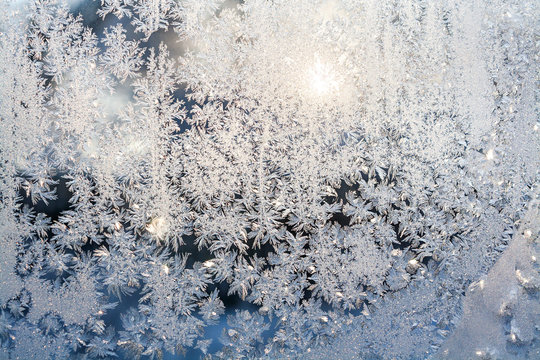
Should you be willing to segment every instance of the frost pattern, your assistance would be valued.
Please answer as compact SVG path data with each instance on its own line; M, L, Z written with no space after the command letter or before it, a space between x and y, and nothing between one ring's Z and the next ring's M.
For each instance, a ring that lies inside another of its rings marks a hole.
M539 347L538 317L529 317L538 307L538 268L535 253L539 230L538 212L540 153L538 98L538 3L534 1L406 1L306 0L292 1L100 0L89 10L53 0L0 3L0 44L0 357L9 359L112 358L160 358L171 355L201 358L434 358L466 355L488 358L532 358ZM474 323L494 324L485 344L472 344L463 333L484 334ZM504 303L491 302L482 309L481 303L490 294ZM103 27L87 24L97 14Z

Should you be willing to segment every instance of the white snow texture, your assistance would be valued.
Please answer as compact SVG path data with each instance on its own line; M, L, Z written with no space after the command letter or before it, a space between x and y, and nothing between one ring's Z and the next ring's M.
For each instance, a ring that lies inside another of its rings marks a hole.
M0 0L0 359L525 359L540 358L539 244L540 224L540 110L539 106L540 2L533 0L88 0Z

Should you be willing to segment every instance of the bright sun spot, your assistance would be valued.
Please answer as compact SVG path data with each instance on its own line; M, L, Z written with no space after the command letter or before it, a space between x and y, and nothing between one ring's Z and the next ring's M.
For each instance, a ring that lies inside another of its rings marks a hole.
M312 90L317 96L321 96L328 95L339 90L339 85L332 67L327 64L321 62L318 59L315 64L310 68L309 73L309 82Z

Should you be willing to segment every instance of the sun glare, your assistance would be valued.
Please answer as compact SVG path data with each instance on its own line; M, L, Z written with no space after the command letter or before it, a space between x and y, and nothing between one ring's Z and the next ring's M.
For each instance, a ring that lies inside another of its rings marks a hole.
M323 63L318 59L315 64L310 68L309 73L309 81L311 89L317 96L324 96L328 95L339 90L339 85L334 72L331 66L327 64Z

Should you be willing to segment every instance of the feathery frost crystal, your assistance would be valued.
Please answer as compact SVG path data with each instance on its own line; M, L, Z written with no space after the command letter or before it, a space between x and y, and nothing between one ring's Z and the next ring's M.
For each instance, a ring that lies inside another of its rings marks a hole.
M0 2L0 267L0 359L142 359L339 358L366 359L475 358L490 359L535 358L540 354L540 315L538 262L540 153L539 70L540 3L522 0L431 1L321 0L103 0L99 1L7 0Z

